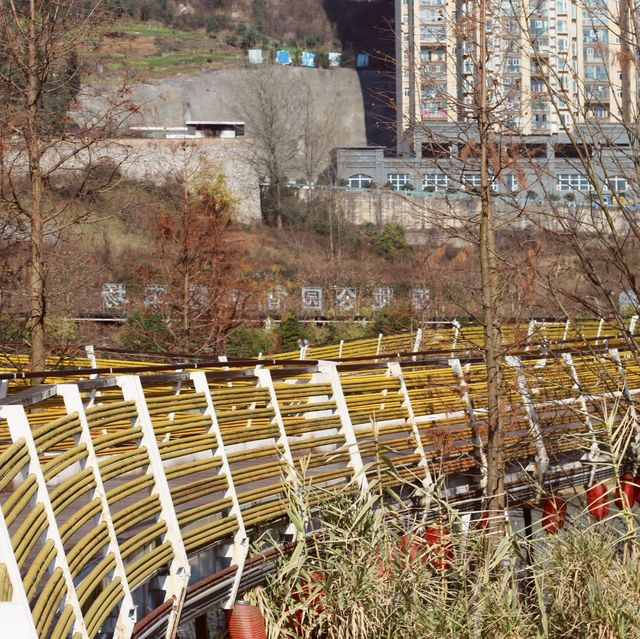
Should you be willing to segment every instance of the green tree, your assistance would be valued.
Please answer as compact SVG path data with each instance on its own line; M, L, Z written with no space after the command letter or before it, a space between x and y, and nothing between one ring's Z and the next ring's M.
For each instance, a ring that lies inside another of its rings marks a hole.
M375 319L373 325L374 333L377 334L381 333L385 335L390 335L400 333L409 330L411 326L412 315L410 306L405 302L398 302L394 301L376 313Z
M124 348L136 351L161 352L166 351L170 337L168 329L161 315L155 311L137 309L128 314L127 321L122 338L122 344Z
M295 350L299 344L299 340L309 339L309 331L300 321L298 317L294 312L290 312L283 319L277 330L280 340L280 350L285 351Z
M387 258L392 258L407 249L408 245L403 227L395 223L386 223L376 239L376 246L379 253Z
M263 353L271 352L273 344L272 335L263 329L241 326L229 332L226 339L225 348L226 355L241 357L253 357Z

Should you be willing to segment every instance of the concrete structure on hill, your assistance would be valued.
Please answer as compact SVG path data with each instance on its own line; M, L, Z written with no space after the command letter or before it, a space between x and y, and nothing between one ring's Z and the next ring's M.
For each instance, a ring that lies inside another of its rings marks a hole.
M260 144L260 136L252 112L251 90L258 73L270 73L270 86L290 121L291 144L299 149L287 161L285 175L289 180L308 179L309 161L298 138L310 118L313 132L328 138L314 148L314 171L319 174L331 162L330 149L338 143L361 146L367 144L363 95L358 73L348 69L316 69L271 66L258 69L212 71L196 75L178 76L132 86L130 99L137 109L123 125L121 140L113 146L116 159L122 157L121 150L130 149L132 160L125 159L120 170L125 176L140 179L164 180L174 169L177 150L184 144L210 164L217 166L224 174L233 194L239 202L239 217L244 222L261 221L259 184L264 173L255 159L254 142ZM78 111L84 117L100 113L106 100L99 93L81 105Z

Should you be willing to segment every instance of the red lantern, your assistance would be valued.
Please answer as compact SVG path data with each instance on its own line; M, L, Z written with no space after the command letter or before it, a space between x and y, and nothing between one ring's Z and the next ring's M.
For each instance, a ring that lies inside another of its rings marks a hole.
M424 544L423 540L410 533L404 533L399 540L398 548L402 557L406 560L405 565L408 563L412 563L417 559L425 554Z
M226 616L230 639L266 639L266 632L265 623L259 608L245 602L240 601L236 603L232 609L226 611Z
M637 487L633 476L629 474L625 474L620 479L620 484L617 488L616 505L618 509L623 510L627 507L632 508L635 500Z
M586 492L587 498L588 509L591 515L597 520L601 520L607 516L609 512L609 506L607 498L607 489L604 483L600 482L589 487Z
M302 636L303 632L303 619L304 615L303 610L310 610L317 614L324 612L324 607L322 603L322 587L318 588L315 595L312 599L311 594L314 589L314 584L324 584L327 580L327 575L314 570L310 575L310 580L302 577L299 582L298 588L291 593L291 599L301 604L301 607L294 612L295 616L291 616L289 620L293 627L296 634Z
M543 500L542 505L542 509L543 513L541 521L542 527L550 534L555 534L564 527L566 519L567 507L567 502L553 494L552 496Z
M450 568L454 558L454 553L449 534L442 526L428 526L425 530L423 537L424 542L426 546L425 560L436 570L441 571Z

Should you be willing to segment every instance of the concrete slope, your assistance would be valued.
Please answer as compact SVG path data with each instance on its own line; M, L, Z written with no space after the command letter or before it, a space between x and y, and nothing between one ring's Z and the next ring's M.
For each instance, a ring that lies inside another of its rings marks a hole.
M131 124L154 126L182 126L186 120L245 120L243 97L259 69L219 70L189 76L177 76L156 82L133 85L131 98L141 111L140 115L132 120ZM351 69L310 69L298 67L269 67L269 73L274 73L280 89L288 95L297 95L303 87L308 85L314 106L322 111L333 110L339 113L339 137L343 146L366 145L364 102L358 74ZM253 137L250 125L246 135Z

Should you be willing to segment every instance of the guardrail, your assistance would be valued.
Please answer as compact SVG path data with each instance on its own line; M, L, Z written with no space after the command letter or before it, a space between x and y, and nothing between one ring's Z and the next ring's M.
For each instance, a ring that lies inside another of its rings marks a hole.
M214 605L231 606L237 594L265 576L274 555L252 554L249 542L267 527L287 539L294 531L287 512L287 494L298 487L300 473L320 508L322 491L313 492L314 487L367 493L373 481L422 494L439 491L452 502L482 496L486 373L482 360L471 352L413 351L389 359L378 353L340 362L325 361L257 360L174 366L173 370L148 369L143 373L96 377L97 371L70 372L66 381L26 388L0 401L0 619L18 618L14 637L66 638L171 636L177 625ZM608 471L594 466L605 445L599 425L605 414L619 421L640 392L640 368L633 352L612 348L594 340L592 349L567 351L567 343L546 344L544 353L529 352L526 344L508 359L505 373L507 485L511 504L532 500L544 488L592 482Z

